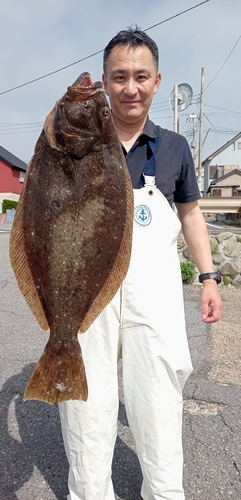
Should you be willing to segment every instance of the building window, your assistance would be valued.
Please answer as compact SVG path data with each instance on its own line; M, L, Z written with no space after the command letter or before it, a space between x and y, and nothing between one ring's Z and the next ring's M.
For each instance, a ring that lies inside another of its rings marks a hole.
M215 188L217 189L212 189L211 192L211 197L217 198L221 197L221 189L219 189Z
M216 179L217 177L217 165L210 165L210 179Z
M223 165L210 165L210 179L218 179L222 177L226 173L225 170L225 166Z
M241 150L241 142L238 142L237 145L238 149Z
M21 171L19 173L19 182L23 183L24 181L25 176L25 172Z

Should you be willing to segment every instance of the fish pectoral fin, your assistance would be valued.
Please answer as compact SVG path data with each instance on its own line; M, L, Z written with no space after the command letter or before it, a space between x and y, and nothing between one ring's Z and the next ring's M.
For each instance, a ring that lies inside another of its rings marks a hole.
M88 395L88 390L85 369L80 347L77 341L75 351L70 353L64 353L61 355L57 355L49 349L47 344L43 353L36 366L24 392L23 400L34 399L43 401L53 405L69 400L80 400L87 401Z

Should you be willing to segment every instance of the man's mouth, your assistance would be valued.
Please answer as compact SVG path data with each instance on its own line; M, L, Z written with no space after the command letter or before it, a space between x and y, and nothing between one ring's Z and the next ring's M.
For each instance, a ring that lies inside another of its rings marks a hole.
M139 100L126 100L121 102L124 104L131 104L129 105L133 104L136 104L140 102Z

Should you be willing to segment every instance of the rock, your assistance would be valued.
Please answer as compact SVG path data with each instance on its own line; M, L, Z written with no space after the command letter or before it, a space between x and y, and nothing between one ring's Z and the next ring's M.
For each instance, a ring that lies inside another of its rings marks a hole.
M230 277L233 281L233 286L236 288L241 288L241 242L237 240L237 235L230 232L225 232L214 236L209 236L210 245L214 267L220 271L222 275ZM180 233L178 239L178 251L180 263L194 260L187 246L182 233ZM198 283L198 275L195 279L194 284Z
M241 288L241 274L240 274L236 276L232 282L233 286L235 286L235 288Z
M185 258L186 256L186 259L192 261L192 259L193 261L192 256L190 252L188 247L186 246L183 250L183 254Z
M178 251L182 249L187 246L182 232L180 232L178 237L177 244Z
M209 238L211 250L212 254L213 252L216 248L218 244L218 242L216 238L212 236Z
M214 236L210 236L209 239L210 246L212 254L213 252L217 252L218 245L218 241Z
M216 265L214 266L218 266L225 261L225 257L220 253L221 254L214 254L212 255L213 263Z
M232 260L232 262L237 268L238 269L241 271L241 252L239 255Z
M236 257L240 252L241 254L241 243L238 243L236 239L235 238L233 239L228 239L225 243L223 247L223 251L226 256L232 258L232 257Z
M179 262L181 263L189 261L188 260L187 257L186 259L182 252L180 252L179 255Z
M231 276L229 277L234 278L239 274L240 274L238 269L230 262L226 262L224 265L219 268L220 273L224 276Z
M218 242L218 243L222 243L223 241L232 237L233 237L233 233L229 232L224 232L222 233L221 233L217 235L216 234L216 238Z

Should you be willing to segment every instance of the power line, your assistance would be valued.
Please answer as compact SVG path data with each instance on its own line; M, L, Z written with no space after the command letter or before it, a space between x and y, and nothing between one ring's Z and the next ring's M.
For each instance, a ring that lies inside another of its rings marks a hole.
M236 47L238 43L241 38L241 34L238 39L233 48L224 62L219 70L213 78L206 87L207 88L204 90L208 90L207 89L218 75L221 71L228 60Z
M40 132L42 128L40 127L41 128L33 129L20 130L14 131L14 130L10 132L0 132L1 137L3 135L12 135L28 133L28 134L34 132L34 133L39 132Z
M159 116L155 117L155 120L158 120L171 119L173 118L173 115L168 115L170 116Z
M166 22L173 19L198 7L210 1L211 0L206 0L194 6L183 11L160 22L142 31L147 31Z
M0 129L3 128L14 127L31 126L29 127L36 126L42 125L42 122L26 122L24 123L0 123Z
M104 49L102 49L85 57L79 60L53 71L46 74L42 76L14 87L2 92L0 92L0 95L2 95L23 87L50 76L66 69L77 64L95 56L96 55L102 53ZM205 0L200 3L192 7L178 13L166 19L143 30L143 31L147 31L163 24L188 12L210 1L211 0Z
M13 135L31 132L37 132L41 130L43 126L43 122L35 122L13 123L6 123L8 122L0 123L0 136L5 135L9 135L13 134ZM162 113L166 113L170 108L168 101L163 102L159 107L159 103L152 104L150 110L150 115L153 116L158 113L158 114ZM154 118L156 119L173 118L170 116L163 116L161 117L159 116ZM181 116L186 116L183 112ZM194 101L191 103L194 104Z
M65 66L61 68L44 75L40 77L34 79L23 84L21 84L5 91L1 92L0 95L2 95L15 90L33 83L42 79L47 78L47 77L64 70L83 61L95 56L96 55L102 52L103 52L103 48L102 50L96 52L77 61Z
M241 114L241 111L228 110L228 109L223 108L211 105L205 104L203 105L206 107L217 109L224 111L226 111L230 113L239 114Z

